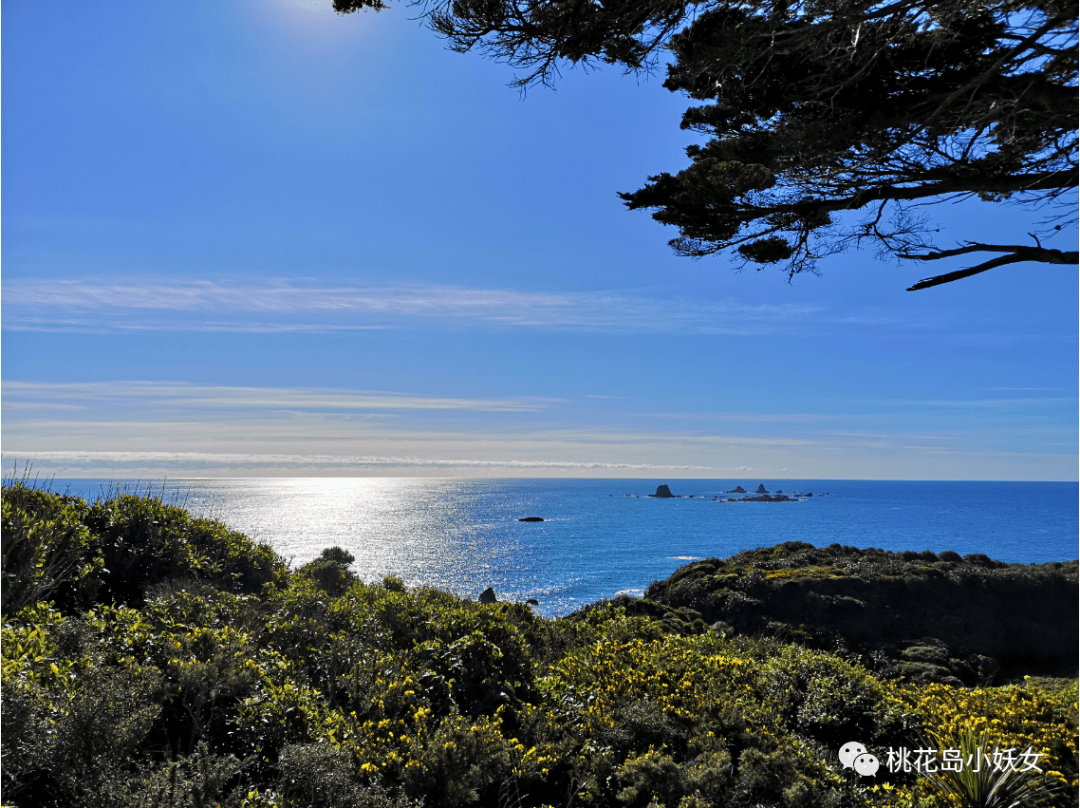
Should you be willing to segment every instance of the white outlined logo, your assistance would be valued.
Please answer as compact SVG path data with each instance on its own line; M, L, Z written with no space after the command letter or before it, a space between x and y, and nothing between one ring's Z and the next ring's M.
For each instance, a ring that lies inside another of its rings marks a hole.
M852 768L862 776L875 776L881 764L876 756L868 752L865 746L857 742L848 742L839 750L839 757L845 769Z
M945 749L940 751L930 748L909 749L903 746L897 749L889 746L886 756L886 767L890 773L936 774L940 772L960 772L966 770L978 773L984 770L998 772L1044 772L1037 764L1043 753L1034 752L1030 746L1022 753L1015 746L1004 749L994 748L992 753L979 746L974 753L966 756L959 749ZM839 749L839 757L844 769L852 769L864 777L875 777L881 766L879 759L858 742L848 742Z

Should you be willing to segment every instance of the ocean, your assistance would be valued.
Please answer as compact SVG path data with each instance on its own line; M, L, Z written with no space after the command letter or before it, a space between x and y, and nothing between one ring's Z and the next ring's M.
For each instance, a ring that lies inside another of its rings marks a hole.
M273 548L295 567L312 559L325 548L338 545L357 557L351 569L368 582L392 573L411 585L430 585L473 599L491 585L500 600L538 600L540 614L562 616L585 604L620 594L640 595L651 581L662 579L689 561L795 540L822 547L835 543L863 548L987 554L997 560L1027 564L1078 558L1078 483L796 480L464 479L400 478L248 478L169 481L164 484L164 498L199 515L211 517ZM54 491L94 499L118 488L144 492L148 482L56 479L40 484ZM725 493L739 485L751 493L761 484L769 491L811 493L815 496L796 502L724 502ZM648 498L662 482L669 485L677 499ZM543 522L519 522L526 516L540 516Z

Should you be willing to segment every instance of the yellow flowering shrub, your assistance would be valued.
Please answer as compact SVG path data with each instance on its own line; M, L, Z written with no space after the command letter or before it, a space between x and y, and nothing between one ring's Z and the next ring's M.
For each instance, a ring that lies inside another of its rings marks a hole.
M410 589L392 576L375 585L356 581L330 565L347 566L347 553L329 548L320 561L333 575L290 572L271 554L215 523L203 523L137 498L119 498L102 508L66 503L72 519L89 519L82 545L153 566L153 547L169 551L162 564L131 580L101 568L101 600L79 606L91 587L64 601L39 600L5 613L1 632L4 805L24 807L168 804L181 791L197 804L267 808L453 808L468 806L635 808L749 808L756 805L939 808L960 804L914 772L880 770L874 777L843 768L837 750L852 741L876 751L931 739L944 746L971 732L1036 755L1049 781L1063 786L1052 805L1077 804L1076 685L1053 694L1032 686L973 689L903 684L876 678L850 659L776 640L756 640L710 630L695 609L624 599L592 605L565 619L545 620L520 603L478 604L426 587ZM824 562L796 574L783 568L777 548L750 553L761 577L828 577L838 573ZM731 566L714 559L697 563L680 580L729 575ZM17 524L19 532L33 527L29 515Z
M965 733L985 736L997 749L1016 749L1017 755L1030 749L1037 757L1037 765L1047 777L1056 781L1069 792L1075 793L1077 786L1077 712L1076 684L1056 697L1048 696L1036 689L1014 685L1003 687L964 689L935 684L921 686L905 685L889 690L888 699L898 708L916 718L921 729L940 749L955 748Z

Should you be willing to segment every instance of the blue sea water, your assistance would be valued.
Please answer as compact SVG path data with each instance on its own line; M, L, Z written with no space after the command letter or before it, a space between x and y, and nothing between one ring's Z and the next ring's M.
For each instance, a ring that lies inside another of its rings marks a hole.
M694 559L729 556L743 550L795 540L821 546L837 543L863 548L985 554L1000 561L1030 564L1078 558L1078 484L1070 483L742 480L646 480L520 479L492 480L368 478L190 479L165 485L165 498L200 515L216 518L257 541L267 543L294 565L305 563L329 546L340 546L357 557L352 569L364 580L375 581L392 573L411 585L431 585L472 598L491 585L501 600L538 599L540 613L553 617L617 593L641 594L646 586ZM769 491L813 492L813 498L787 503L730 503L712 499L740 484L752 493L761 481ZM96 499L117 487L145 491L146 483L82 479L48 481L50 490ZM667 483L679 499L648 499L660 483ZM544 522L519 522L524 516L541 516Z

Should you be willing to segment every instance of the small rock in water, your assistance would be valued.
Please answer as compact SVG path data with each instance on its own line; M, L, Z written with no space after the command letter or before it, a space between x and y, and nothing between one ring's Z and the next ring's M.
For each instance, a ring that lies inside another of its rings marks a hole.
M531 516L527 517L523 517L518 519L519 522L542 522L545 520L541 517L535 516Z
M489 587L480 594L478 600L480 604L489 604L498 602L493 588Z
M677 496L672 494L668 485L663 484L658 486L656 493L652 495L647 495L651 498L674 498Z
M533 606L537 606L539 605L539 601L535 599L531 598L525 601L527 605Z

